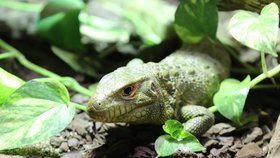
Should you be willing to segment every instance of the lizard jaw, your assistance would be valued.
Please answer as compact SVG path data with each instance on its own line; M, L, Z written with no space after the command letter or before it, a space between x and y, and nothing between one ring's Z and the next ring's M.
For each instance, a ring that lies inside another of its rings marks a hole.
M146 108L151 105L139 106L126 106L120 105L122 106L113 106L110 108L106 109L98 110L93 107L88 107L88 111L87 109L88 114L92 119L96 121L112 123L121 122L134 123L141 122L141 118L147 118L146 115L148 115L149 111L149 108Z

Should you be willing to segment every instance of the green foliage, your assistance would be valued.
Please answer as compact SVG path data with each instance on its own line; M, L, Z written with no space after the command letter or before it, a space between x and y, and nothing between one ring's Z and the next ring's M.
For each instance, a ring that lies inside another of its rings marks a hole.
M179 121L175 120L167 120L163 126L164 131L170 135L163 135L157 138L156 142L155 143L155 149L159 156L168 156L180 150L180 151L187 152L193 152L200 151L204 150L204 148L199 142L195 136L190 133L186 131L185 131L183 126Z
M50 78L58 80L64 84L64 85L73 90L87 96L91 96L92 94L93 93L89 90L81 86L74 78L70 77L63 77L56 74L31 62L25 58L25 56L19 51L13 47L2 40L0 38L0 47L7 52L0 55L2 55L9 57L13 57L17 59L19 63L23 65L25 67L35 72L44 76L50 77Z
M129 37L131 33L131 29L125 25L129 24L128 23L127 21L121 21L123 20L116 21L111 19L100 17L97 15L90 15L86 13L82 12L79 18L81 22L81 33L82 33L95 41L102 42L115 42L126 43L129 41Z
M4 0L0 0L0 6L2 6L18 10L26 11L39 12L42 10L42 6L34 3L27 3L18 1Z
M24 81L17 77L9 73L0 67L0 99L0 106L1 106L3 102L7 99L8 96L12 93L18 88L25 83Z
M238 124L241 124L240 119L241 114L242 114L245 103L250 87L250 76L248 76L241 82L235 79L227 79L222 82L219 90L215 95L213 99L215 105L220 113L227 118Z
M81 9L83 8L84 4L81 0L71 1L73 0L50 0L44 8L41 13L41 18L38 23L38 32L52 43L63 48L78 51L84 51L85 49L81 42L81 35L79 31L80 23L78 17Z
M187 152L195 152L204 150L204 148L194 136L192 137L187 137L181 140L182 141L177 141L177 140L168 135L162 135L156 140L155 145L155 149L159 156L168 156L178 151Z
M158 44L164 40L166 37L171 35L167 33L169 28L168 26L172 23L175 10L175 6L165 2L161 0L131 0L127 1L119 0L97 0L91 5L95 9L92 14L81 13L81 23L82 21L81 30L84 35L89 37L95 41L99 42L114 43L128 43L131 35L136 35L140 37L142 41L140 44L142 46L150 46Z
M80 61L84 59L76 53L70 52L55 46L52 46L51 49L53 52L55 54L72 68L76 71L78 72L82 72L88 75L92 76L96 76L97 74L97 73L94 67L91 65L86 64L86 62ZM90 60L93 62L97 62L98 61ZM83 55L85 56L84 53Z
M165 124L163 126L164 131L169 134L170 134L170 136L178 141L183 140L185 138L194 136L190 133L185 131L184 128L184 127L179 121L175 120L167 120Z
M61 81L70 88L85 95L91 95L92 92L84 88L77 83L77 81L69 77L62 77L56 74L34 64L29 61L17 50L0 39L0 47L7 52L2 54L13 54L9 57L15 57L24 66L38 73L51 77L52 78L36 79L25 83L25 82L2 69L0 69L0 90L1 94L0 103L0 150L11 149L33 144L42 140L44 140L58 133L66 127L71 121L75 113L75 107L85 111L85 106L70 102L69 95L66 88L59 82L57 80Z
M16 148L32 144L48 138L56 134L65 128L71 121L74 116L75 112L74 106L70 104L70 100L69 95L66 88L60 83L52 79L36 79L26 83L11 94L0 108L0 150Z
M253 87L267 77L270 77L280 72L280 67L279 65L267 72L264 53L268 53L277 56L276 49L276 45L278 33L279 15L278 7L275 3L271 3L263 8L260 15L247 11L241 11L235 14L230 21L229 28L230 26L230 32L236 40L249 47L260 51L262 56L262 65L264 72L251 81L250 76L248 76L241 82L237 80L233 79L228 79L224 80L221 84L220 89L215 95L213 99L216 107L220 113L237 124L241 125L240 119L247 96L251 87Z
M163 130L167 133L171 135L172 135L172 133L178 130L182 130L183 128L183 126L179 121L175 120L167 120L163 126Z
M212 39L216 39L216 35L218 20L218 12L215 0L181 0L180 5L179 5L175 14L175 29L177 33L182 40L187 43L197 43L203 39L203 38L208 37Z
M243 44L249 47L257 50L261 52L269 53L275 56L277 56L276 49L276 45L278 33L279 15L278 7L275 3L271 3L263 8L260 14L261 15L247 11L241 11L235 14L230 21L229 25L230 31L230 32L234 38Z

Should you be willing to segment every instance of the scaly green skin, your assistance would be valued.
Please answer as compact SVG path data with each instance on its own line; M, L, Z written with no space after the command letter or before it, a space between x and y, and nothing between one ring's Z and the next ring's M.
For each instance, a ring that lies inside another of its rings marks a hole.
M88 113L94 120L104 122L150 123L162 124L167 120L173 118L185 123L183 124L186 130L196 135L200 135L213 125L214 121L214 116L205 106L209 105L214 93L218 90L221 80L227 77L230 62L227 54L223 49L208 42L204 42L199 44L183 48L167 57L159 63L150 63L129 67L122 67L107 75L102 78L98 86L95 94L90 100L88 106ZM127 98L122 95L125 88L132 85L137 85L136 94L132 97Z

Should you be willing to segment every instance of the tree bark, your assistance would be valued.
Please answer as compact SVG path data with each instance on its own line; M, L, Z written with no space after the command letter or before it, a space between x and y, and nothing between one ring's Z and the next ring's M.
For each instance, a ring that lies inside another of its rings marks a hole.
M276 125L275 130L274 128L274 133L270 141L269 145L269 149L268 154L266 158L277 158L279 156L280 152L280 142L279 144L280 140L280 115L279 115Z
M278 6L279 8L280 6L280 0L217 0L218 4L219 10L224 11L229 11L236 10L240 9L247 10L259 13L264 6L272 2L276 3Z

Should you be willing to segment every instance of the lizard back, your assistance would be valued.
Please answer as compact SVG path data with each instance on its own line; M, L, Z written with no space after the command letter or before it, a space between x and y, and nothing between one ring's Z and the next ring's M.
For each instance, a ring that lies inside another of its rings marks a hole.
M158 75L158 79L162 86L162 88L166 90L166 93L174 98L175 102L172 106L180 106L184 104L199 105L206 105L210 103L214 93L218 90L220 82L229 75L230 60L229 57L225 50L221 47L206 41L199 44L188 46L184 46L179 50L172 54L167 57L160 62L157 71L162 72Z

